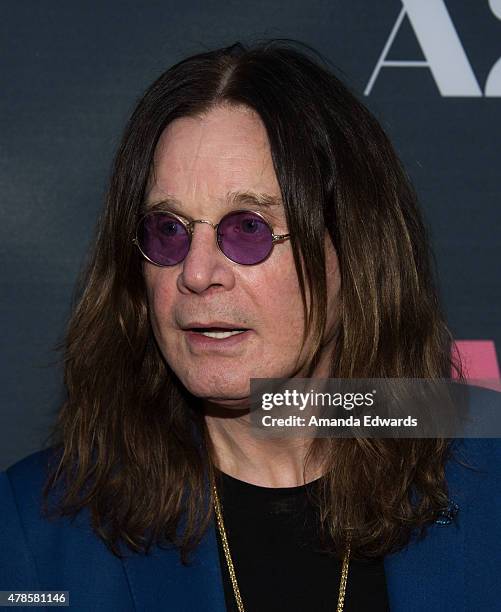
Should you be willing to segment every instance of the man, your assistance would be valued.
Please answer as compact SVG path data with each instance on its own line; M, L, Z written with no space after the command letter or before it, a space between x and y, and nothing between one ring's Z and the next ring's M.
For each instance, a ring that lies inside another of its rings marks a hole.
M117 157L99 233L65 343L65 381L69 395L60 412L50 448L11 467L0 481L3 526L0 589L68 590L73 609L135 610L420 610L495 609L499 595L494 585L499 521L490 520L483 504L499 505L499 444L478 441L354 439L261 439L254 435L249 416L250 378L445 378L461 364L451 362L450 335L440 311L429 262L427 239L412 190L388 140L378 123L334 75L292 46L274 41L248 49L238 45L189 58L168 70L147 90L129 121ZM458 453L484 471L482 477L455 461ZM42 488L48 505L40 516ZM491 537L476 538L489 525Z

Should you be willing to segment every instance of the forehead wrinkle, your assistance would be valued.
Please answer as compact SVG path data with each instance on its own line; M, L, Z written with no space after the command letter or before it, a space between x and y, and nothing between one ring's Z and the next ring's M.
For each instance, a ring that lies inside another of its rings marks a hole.
M205 134L208 128L207 124L199 117L198 132L198 136L195 151L192 158L189 163L189 172L192 177L194 176L196 178L192 182L192 194L194 195L197 190L197 183L196 185L197 178L196 165L203 156L201 155L202 143Z
M172 156L172 145L175 145L179 137L176 132L179 127L176 119L166 126L157 143L154 152L147 187L148 192L152 190L155 185L158 185L159 178L162 178L162 167L166 157L170 160ZM183 155L186 166L186 171L192 175L195 174L195 165L198 159L203 157L200 153L202 146L202 140L207 127L203 121L201 121L202 117L196 117L187 116L179 118L184 121L197 122L200 124L195 137L191 131L190 138L191 144L196 148L187 155ZM174 154L174 162L177 162L178 155ZM176 151L176 146L173 151Z

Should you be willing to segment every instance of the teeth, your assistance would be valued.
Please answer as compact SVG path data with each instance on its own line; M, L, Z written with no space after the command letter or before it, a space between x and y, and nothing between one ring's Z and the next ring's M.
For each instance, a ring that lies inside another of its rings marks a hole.
M210 331L198 332L205 336L213 338L223 339L237 334L243 333L246 330L234 330L236 331L220 332L208 332Z

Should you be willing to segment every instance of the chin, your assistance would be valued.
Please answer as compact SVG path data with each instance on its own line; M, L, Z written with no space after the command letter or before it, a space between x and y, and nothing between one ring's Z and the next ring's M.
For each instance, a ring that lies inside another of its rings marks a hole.
M179 379L189 392L200 399L224 405L233 406L243 405L248 399L250 392L250 381L248 377L241 377L237 380L228 378L228 375L216 375L212 373L204 372L197 374L192 371L187 376L183 376L183 373L178 374Z

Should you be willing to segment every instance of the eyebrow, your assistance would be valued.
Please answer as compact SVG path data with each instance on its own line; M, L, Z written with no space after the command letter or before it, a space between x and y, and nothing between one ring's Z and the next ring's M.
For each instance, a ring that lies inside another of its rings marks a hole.
M226 204L230 209L249 205L257 209L268 210L281 206L283 203L281 197L261 192L247 191L236 191L227 193L224 200ZM167 208L189 219L190 217L183 213L183 204L176 198L171 196L167 196L159 201L151 203L143 202L141 209L141 214L148 212L160 211Z

